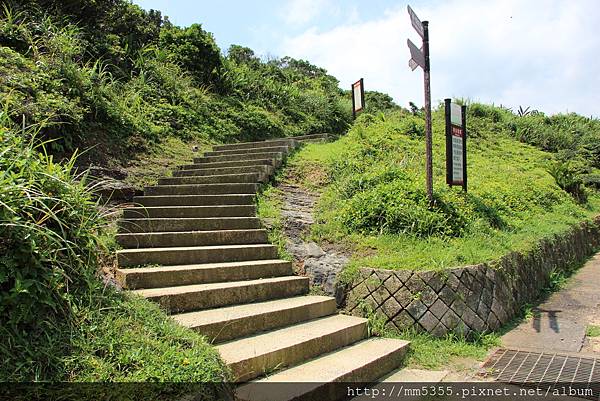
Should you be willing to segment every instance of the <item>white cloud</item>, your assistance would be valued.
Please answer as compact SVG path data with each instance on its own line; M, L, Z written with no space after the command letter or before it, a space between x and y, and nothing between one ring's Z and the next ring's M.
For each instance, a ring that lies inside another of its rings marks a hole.
M281 10L281 15L285 22L296 26L305 25L311 22L320 15L322 14L325 9L329 7L329 0L291 0L284 4Z
M600 74L598 70L600 49L600 9L594 0L565 1L551 0L528 1L512 0L491 0L484 2L464 0L453 0L415 8L417 15L430 22L432 80L432 96L434 101L456 96L515 107L521 105L539 109L548 113L574 111L587 115L600 115ZM405 7L383 11L381 18L360 23L349 23L324 32L312 28L297 36L284 38L280 50L282 54L305 59L324 67L341 80L343 88L363 76L366 88L390 93L400 104L406 105L409 100L419 104L423 104L422 74L419 69L411 73L407 65L409 53L406 43L407 38L418 44L420 39L411 26Z

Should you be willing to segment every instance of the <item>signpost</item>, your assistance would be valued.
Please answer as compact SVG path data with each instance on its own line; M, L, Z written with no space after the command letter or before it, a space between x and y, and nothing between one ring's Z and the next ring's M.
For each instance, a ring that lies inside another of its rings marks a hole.
M352 84L351 88L352 102L353 118L356 118L356 113L364 109L365 105L364 94L364 81L362 77L360 80Z
M466 193L467 189L467 159L466 144L467 140L466 123L466 106L462 106L451 102L451 99L445 99L446 135L446 181L449 186L461 186Z
M408 6L408 11L411 21L413 27L422 39L423 43L420 50L410 39L407 42L411 55L409 62L409 66L413 71L419 66L423 69L424 73L425 116L426 162L426 182L427 194L430 204L433 204L433 182L432 159L432 134L431 111L430 74L429 42L428 21L421 22L410 6Z

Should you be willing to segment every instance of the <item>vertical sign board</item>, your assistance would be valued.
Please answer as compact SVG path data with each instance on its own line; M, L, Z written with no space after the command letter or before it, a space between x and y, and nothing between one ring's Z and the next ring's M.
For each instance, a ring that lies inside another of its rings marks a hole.
M466 106L461 106L451 102L451 99L445 99L446 129L446 152L447 184L450 186L462 186L464 191L467 192L467 164L466 143L467 139L466 126Z
M353 118L356 118L356 113L364 109L365 105L364 94L364 81L362 77L360 80L352 84L351 91L353 110Z

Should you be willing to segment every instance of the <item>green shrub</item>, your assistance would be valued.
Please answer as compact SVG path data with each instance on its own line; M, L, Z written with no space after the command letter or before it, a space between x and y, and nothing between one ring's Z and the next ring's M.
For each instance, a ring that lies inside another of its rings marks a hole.
M55 374L57 359L63 347L55 332L62 329L63 324L76 324L71 320L83 299L100 286L95 277L98 261L98 249L102 248L97 236L103 222L94 202L82 181L75 181L71 171L73 160L65 165L55 163L51 157L39 152L32 144L33 139L28 139L5 126L0 126L0 255L0 315L2 336L13 343L1 346L2 366L14 368L16 377L38 379Z
M579 171L576 170L571 163L558 161L553 163L548 167L548 171L555 180L558 186L570 194L576 199L581 202L586 202L586 195L582 184L584 183Z
M127 381L131 382L166 381L187 383L204 382L222 383L230 377L216 350L207 343L205 338L176 324L155 305L136 296L119 293L104 284L99 276L100 260L108 254L107 239L101 235L106 229L106 222L83 177L73 175L74 157L66 164L57 163L46 152L42 144L36 144L31 128L22 131L13 125L5 108L0 117L0 335L0 382L27 381ZM212 400L224 385L206 386L198 396L204 400ZM183 385L179 390L184 393L190 389Z
M396 110L401 108L395 103L390 95L376 91L365 91L365 112L372 113L382 112ZM350 97L350 93L348 93L348 97Z
M484 227L488 231L513 228L529 215L546 211L570 200L544 170L545 164L514 164L522 155L523 150L511 148L509 130L501 130L505 135L501 146L498 141L502 140L482 130L482 139L473 139L469 162L476 175L468 195L449 188L442 182L441 168L444 164L444 115L442 107L434 112L434 134L436 168L438 172L434 205L430 206L425 193L422 149L424 123L422 118L402 111L388 113L382 118L367 113L361 114L346 137L340 154L335 155L329 169L332 184L325 197L332 218L342 224L347 233L358 232L367 235L396 234L423 237L459 237ZM478 106L473 112L471 125L479 124L480 129L487 129L492 120L504 121L509 113L504 110L493 112L494 108ZM539 154L533 153L527 156L530 160L544 160ZM498 180L499 168L511 181Z
M161 30L159 44L160 48L165 50L169 55L169 59L182 67L189 72L196 78L198 83L207 85L215 83L219 75L219 71L222 65L220 51L215 42L211 34L203 30L200 24L193 24L186 28L180 28L176 26L170 26Z

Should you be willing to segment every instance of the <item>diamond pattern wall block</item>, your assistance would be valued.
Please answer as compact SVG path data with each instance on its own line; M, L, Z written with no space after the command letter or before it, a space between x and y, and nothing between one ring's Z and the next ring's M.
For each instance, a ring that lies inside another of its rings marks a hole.
M357 280L351 285L347 299L346 310L356 314L365 312L356 305L363 301L373 310L380 312L388 319L388 325L402 330L411 327L418 330L425 330L437 336L442 336L450 332L465 335L470 333L497 330L512 319L520 310L521 306L536 299L547 282L552 271L563 269L591 254L600 243L600 215L592 222L583 224L568 234L549 240L541 241L537 250L528 254L512 252L493 262L450 269L443 271L379 270L361 268Z

